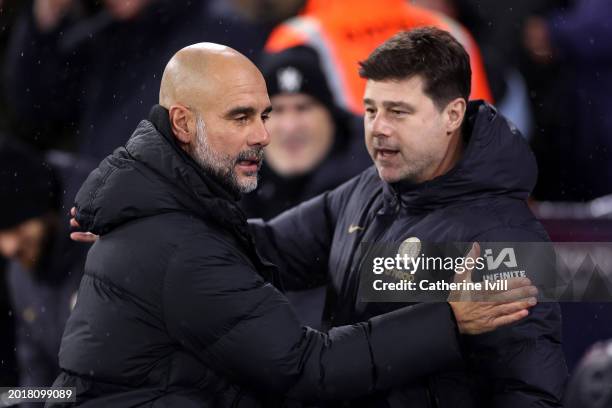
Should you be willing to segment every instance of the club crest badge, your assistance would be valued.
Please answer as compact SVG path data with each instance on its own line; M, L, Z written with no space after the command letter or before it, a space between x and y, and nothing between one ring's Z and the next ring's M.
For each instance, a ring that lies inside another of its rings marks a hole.
M300 71L293 67L289 66L278 71L277 76L279 87L281 91L291 93L299 91L302 85L303 77Z

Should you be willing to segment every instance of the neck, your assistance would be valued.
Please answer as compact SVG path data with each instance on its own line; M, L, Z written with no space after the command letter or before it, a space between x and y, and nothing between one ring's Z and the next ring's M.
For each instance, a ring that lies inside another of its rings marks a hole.
M432 172L424 177L424 181L430 180L447 173L456 165L461 158L464 150L464 142L460 128L451 135L451 139L448 145L447 150L443 158L440 162L437 167L434 168Z

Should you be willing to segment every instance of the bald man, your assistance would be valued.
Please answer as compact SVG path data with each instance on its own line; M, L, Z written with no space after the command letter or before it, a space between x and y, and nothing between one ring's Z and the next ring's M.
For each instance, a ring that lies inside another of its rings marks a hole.
M235 51L215 44L197 44L179 51L166 66L160 90L160 105L153 108L149 120L142 120L125 146L106 158L84 183L76 198L77 220L85 230L101 235L88 256L76 306L67 324L58 358L62 371L54 387L75 387L78 402L87 407L277 407L289 400L312 401L352 398L393 387L459 362L458 333L482 333L525 316L527 300L498 306L466 303L454 312L463 314L456 320L448 303L418 305L323 333L302 326L284 296L273 286L280 272L257 254L244 217L235 203L240 194L255 189L264 146L270 141L265 124L271 109L263 76L248 59ZM423 330L423 321L429 322L429 337L412 335ZM525 298L529 286L512 294L517 298Z

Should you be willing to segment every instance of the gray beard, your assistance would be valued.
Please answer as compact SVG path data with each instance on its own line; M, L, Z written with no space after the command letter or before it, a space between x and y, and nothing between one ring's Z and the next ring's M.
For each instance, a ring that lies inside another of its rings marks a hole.
M246 152L242 152L238 158L234 158L226 154L217 152L211 149L207 139L205 124L202 117L198 114L196 120L196 138L193 149L190 154L194 161L206 171L212 174L234 193L248 193L256 189L258 181L257 174L253 177L241 182L238 177L235 170L235 166L242 155L256 155L260 157L264 154L262 148L255 148Z

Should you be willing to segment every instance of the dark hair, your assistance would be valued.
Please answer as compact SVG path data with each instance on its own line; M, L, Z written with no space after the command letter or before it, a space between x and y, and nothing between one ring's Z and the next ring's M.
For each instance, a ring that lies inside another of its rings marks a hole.
M389 80L403 80L419 74L424 82L424 93L430 97L440 110L451 100L458 97L468 100L471 88L471 71L469 57L463 46L449 32L433 27L423 27L408 31L401 31L376 48L366 60L359 62L360 67L359 74L362 78L378 81Z

